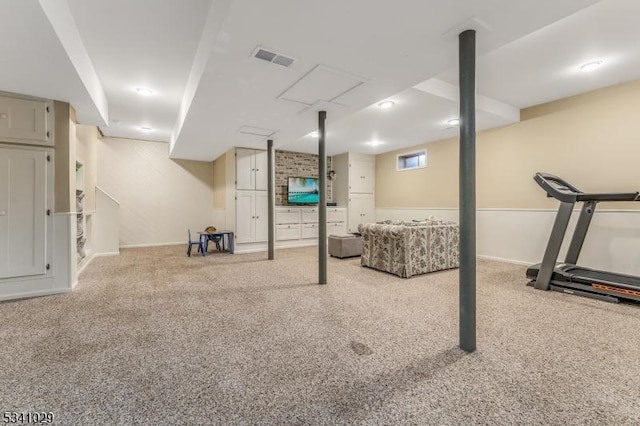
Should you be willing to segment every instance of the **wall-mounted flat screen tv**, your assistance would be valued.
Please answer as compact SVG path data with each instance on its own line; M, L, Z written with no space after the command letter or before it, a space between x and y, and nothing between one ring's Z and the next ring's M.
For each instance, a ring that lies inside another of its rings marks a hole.
M319 191L318 193L319 183L318 178L308 177L288 177L288 193L287 200L289 204L319 204Z

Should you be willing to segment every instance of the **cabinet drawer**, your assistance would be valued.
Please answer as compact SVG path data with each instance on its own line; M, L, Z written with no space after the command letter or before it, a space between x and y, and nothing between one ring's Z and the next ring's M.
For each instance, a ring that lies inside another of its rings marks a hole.
M300 210L292 208L282 208L276 210L276 224L300 224Z
M318 224L304 224L306 225L302 225L302 237L303 239L308 238L318 238Z
M335 208L329 209L328 207L327 212L327 222L346 222L346 211L344 208L340 209Z
M305 208L301 210L302 219L302 223L317 223L318 221L319 214L318 212L318 208Z
M346 223L344 222L335 222L331 223L327 223L327 235L336 234L343 234L347 232Z
M293 225L295 224L288 225L276 225L276 240L280 241L285 240L289 240L300 239L300 235L301 231L300 225Z

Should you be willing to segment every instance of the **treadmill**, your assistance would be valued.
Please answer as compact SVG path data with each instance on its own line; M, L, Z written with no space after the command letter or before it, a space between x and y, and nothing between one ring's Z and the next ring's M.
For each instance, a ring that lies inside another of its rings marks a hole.
M542 262L528 268L526 274L530 280L529 285L542 290L553 290L616 303L622 301L640 304L640 277L596 270L577 265L578 258L598 202L640 201L640 193L584 193L559 177L550 174L538 172L533 178L546 192L548 197L552 197L560 201L560 205ZM564 262L558 264L557 260L567 229L574 206L579 202L583 204Z

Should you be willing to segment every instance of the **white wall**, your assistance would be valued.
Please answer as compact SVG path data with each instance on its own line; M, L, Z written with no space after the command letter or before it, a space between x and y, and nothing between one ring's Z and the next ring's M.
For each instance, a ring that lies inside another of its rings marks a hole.
M120 247L187 243L187 229L194 231L201 230L212 224L213 198L213 163L168 159L168 145L164 143L114 138L104 138L99 142L98 155L98 185L120 203Z
M100 255L115 255L119 254L119 204L115 199L98 187L95 187L95 198L96 210L93 237L94 239L94 253Z
M539 263L542 259L556 214L556 210L538 209L477 209L477 252L480 256L524 264ZM583 266L640 276L640 211L596 210L578 263ZM444 219L458 222L458 210L451 208L432 209L384 208L376 208L376 221L425 219L432 215L439 219ZM563 261L579 212L575 210L558 260Z

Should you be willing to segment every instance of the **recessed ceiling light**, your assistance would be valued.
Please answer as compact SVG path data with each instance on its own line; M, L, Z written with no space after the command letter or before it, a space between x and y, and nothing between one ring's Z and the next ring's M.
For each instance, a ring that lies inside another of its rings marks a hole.
M595 70L601 66L603 62L604 61L599 60L598 61L594 61L586 63L580 66L580 70L584 72L590 72Z
M140 128L140 130L146 133L151 132L153 129L152 128L147 126L144 126Z
M152 94L153 92L151 89L143 87L139 87L135 89L137 93L142 96L148 96Z
M382 109L387 109L392 107L396 104L394 102L390 100L386 100L379 103L378 102L378 107Z
M458 126L460 123L460 119L458 118L454 118L447 121L447 123L451 126Z
M309 136L310 136L314 138L315 138L319 137L319 133L318 131L314 131L309 134Z
M376 140L371 140L373 141L368 142L369 145L373 147L378 146L383 144L384 142Z

